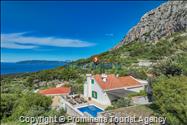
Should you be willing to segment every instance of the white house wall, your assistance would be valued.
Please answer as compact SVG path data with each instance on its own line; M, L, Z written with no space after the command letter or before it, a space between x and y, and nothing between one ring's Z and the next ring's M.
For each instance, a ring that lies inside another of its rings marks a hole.
M92 77L91 74L87 74L87 81L85 82L86 86L85 86L87 90L87 92L85 91L87 94L86 98L87 97L91 97L92 96L91 85L91 81Z
M88 98L91 97L91 99L101 104L106 105L111 105L111 102L107 94L105 94L107 93L103 91L96 81L97 80L94 80L94 84L91 83L91 80L94 78L90 75L87 75L87 80L84 84L84 97ZM97 99L93 98L92 95L92 91L96 91L97 93Z
M84 84L84 94L83 92L84 96L84 97L88 97L88 86L86 81Z
M98 102L104 105L111 105L111 102L106 92L101 89L101 88L95 80L94 79L94 84L91 84L92 88L91 86L92 90L93 92L93 90L97 92L97 99L93 98L92 97L93 100Z

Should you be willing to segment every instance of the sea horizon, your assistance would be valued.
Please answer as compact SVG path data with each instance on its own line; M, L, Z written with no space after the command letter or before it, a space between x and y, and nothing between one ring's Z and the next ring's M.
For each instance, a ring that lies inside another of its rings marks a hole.
M25 64L14 62L1 62L1 75L8 75L22 73L29 73L36 72L44 70L52 69L58 67L63 66L65 65L61 63L57 64Z

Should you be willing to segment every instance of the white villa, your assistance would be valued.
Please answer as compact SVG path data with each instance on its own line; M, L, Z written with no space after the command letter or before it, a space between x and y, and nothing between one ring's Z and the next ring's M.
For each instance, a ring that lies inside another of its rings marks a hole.
M112 101L117 99L130 93L137 92L141 91L139 90L144 90L145 86L147 85L147 81L137 79L131 76L128 76L120 77L113 74L108 75L104 74L98 75L100 74L94 75L88 74L86 75L87 79L86 82L84 84L84 97L88 99L88 100L92 100L99 103L103 105L111 105L111 103Z
M84 84L84 90L83 94L74 94L71 92L71 88L69 87L62 86L62 87L51 88L39 91L40 94L53 97L53 102L51 106L53 108L58 110L62 108L66 111L67 114L74 116L84 116L91 117L89 116L95 117L99 114L97 113L103 112L106 107L110 106L112 101L116 100L121 97L128 95L130 93L139 92L140 90L144 90L145 86L147 85L147 81L137 79L131 76L128 76L120 77L116 75L112 74L107 75L105 74L99 74L95 75L87 74L86 76L87 78L85 83ZM144 104L144 97L139 97L134 99L139 104Z

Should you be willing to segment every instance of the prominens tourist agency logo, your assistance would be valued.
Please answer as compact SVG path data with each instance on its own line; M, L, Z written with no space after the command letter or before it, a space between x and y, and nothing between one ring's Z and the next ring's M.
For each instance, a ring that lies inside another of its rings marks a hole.
M94 57L93 57L92 61L96 64L98 64L99 60L100 59L96 56Z
M122 68L121 67L120 63L115 63L111 61L108 59L99 59L99 57L95 56L94 58L93 56L92 62L93 60L94 67L98 68L96 67L98 67L106 69L118 68Z
M116 69L120 69L121 67L122 66L118 63L115 63L111 61L108 59L101 59L97 56L94 56L92 59L92 61L90 65L89 63L87 68L98 69L99 69L102 74L103 72L104 74L105 70L114 69L112 68Z
M72 63L65 66L68 67L77 68L86 69L84 70L89 69L96 70L100 70L101 73L103 73L106 71L104 70L115 69L121 69L121 64L119 63L115 63L109 60L103 59L101 59L97 56L95 56L89 59L92 59L89 61L86 62L88 63L80 63L76 64Z

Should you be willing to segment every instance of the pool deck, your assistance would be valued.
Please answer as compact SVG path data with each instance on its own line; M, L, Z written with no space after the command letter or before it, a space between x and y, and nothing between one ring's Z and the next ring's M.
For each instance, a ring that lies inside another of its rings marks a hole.
M87 103L79 104L78 104L74 106L72 106L76 108L85 106L90 105L94 105L104 110L107 106L105 105L103 105L93 100L87 100Z
M63 107L64 103L65 104L67 111L69 115L79 115L77 116L82 115L80 116L84 115L88 116L86 114L81 112L81 111L78 110L78 108L83 107L90 105L94 105L102 110L103 110L107 109L105 108L109 106L105 105L103 105L93 100L89 100L82 95L79 96L83 98L87 101L83 103L78 103L74 104L74 105L70 103L66 97L62 96L61 96L60 100L61 100L60 102L62 103L60 107ZM55 102L59 102L59 100L60 99L56 98L52 101L54 101L54 105L56 104Z
M102 108L103 110L107 108L109 106L103 105L93 100L88 100L89 105L90 104L93 104L97 106L98 107Z
M106 105L103 105L93 100L90 100L86 99L83 95L79 95L82 97L88 102L85 103L73 105L75 106L72 106L76 108L88 105L94 105L104 110L105 109L109 106Z

